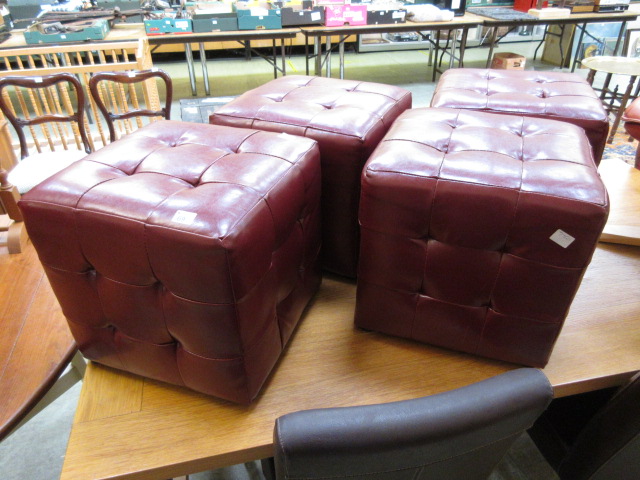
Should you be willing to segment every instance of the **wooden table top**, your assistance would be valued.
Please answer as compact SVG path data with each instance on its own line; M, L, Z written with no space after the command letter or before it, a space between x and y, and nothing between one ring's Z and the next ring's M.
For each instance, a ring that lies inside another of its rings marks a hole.
M91 43L105 43L137 40L141 38L146 38L150 44L155 45L192 43L223 41L237 41L293 38L301 31L297 28L270 29L258 30L243 30L172 34L146 36L144 24L140 23L115 23L103 40L95 40ZM48 43L50 44L27 45L23 34L24 30L12 30L10 38L0 45L1 49L28 47L40 47L50 45L58 45L81 44L86 42Z
M21 254L9 255L6 248L0 248L0 333L0 440L17 426L56 381L75 353L76 345L40 265L34 249L30 246Z
M484 25L488 27L524 25L547 24L575 24L598 23L624 22L636 20L638 16L638 12L632 11L626 11L624 12L596 12L574 13L564 17L530 18L497 19L488 17L484 17Z
M408 21L404 23L371 25L360 25L326 26L322 25L304 26L299 27L301 32L307 36L345 35L378 33L387 32L400 32L442 30L449 30L474 27L482 24L487 18L470 13L464 15L455 17L449 21L412 22Z
M601 72L621 75L640 76L640 59L635 57L605 56L588 57L581 60L582 65L587 68Z
M601 241L640 246L640 171L632 166L621 161L608 161L600 171L601 175L608 188L611 206L611 211L605 228L601 237Z
M292 411L320 407L369 404L413 398L452 389L499 374L517 366L355 329L353 319L356 287L355 283L334 277L325 277L321 287L262 392L252 405L243 407L177 387L145 379L91 363L86 374L62 472L62 479L159 479L240 463L271 456L273 422L279 416ZM556 397L622 384L640 367L640 248L600 243L585 276L545 372L553 385ZM617 165L604 161L601 167L604 172L614 171ZM634 175L635 202L640 191L639 175Z

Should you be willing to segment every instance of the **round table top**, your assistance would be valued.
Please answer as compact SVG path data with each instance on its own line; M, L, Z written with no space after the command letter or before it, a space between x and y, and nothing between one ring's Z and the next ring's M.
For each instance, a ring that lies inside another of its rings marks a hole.
M606 56L595 56L586 58L581 61L582 65L593 70L609 73L616 74L636 76L640 75L640 58L630 57Z

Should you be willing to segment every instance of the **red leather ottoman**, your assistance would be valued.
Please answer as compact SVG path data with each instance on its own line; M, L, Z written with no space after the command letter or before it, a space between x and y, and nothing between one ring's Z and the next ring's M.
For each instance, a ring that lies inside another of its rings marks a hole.
M625 110L622 116L622 120L624 122L624 127L628 134L635 140L640 140L640 99L636 98ZM640 169L640 145L636 151L635 160L634 164L635 168Z
M449 69L441 76L431 101L431 107L461 108L488 112L530 116L565 121L582 127L585 131L593 149L596 165L600 162L606 143L609 126L608 116L598 96L586 80L576 74L554 72L479 69Z
M360 327L483 356L538 367L545 366L609 213L608 195L594 165L591 149L582 129L564 122L464 110L427 108L410 110L401 115L364 167L360 215L362 240L358 279L355 324Z
M262 86L246 93L218 110L210 116L210 123L282 132L304 136L317 140L320 148L322 171L322 251L324 269L352 277L356 274L359 242L358 207L362 167L371 153L398 115L411 106L411 92L398 87L373 83L307 76L286 76L269 82Z
M306 305L320 283L320 165L317 144L309 139L252 130L170 121L153 123L90 155L30 191L19 203L31 238L82 353L96 362L240 403L248 403L256 396L287 342Z

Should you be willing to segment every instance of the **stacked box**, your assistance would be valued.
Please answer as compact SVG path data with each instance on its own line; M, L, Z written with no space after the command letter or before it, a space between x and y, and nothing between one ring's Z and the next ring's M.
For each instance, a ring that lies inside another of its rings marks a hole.
M194 14L192 19L193 33L200 33L218 31L231 31L238 30L238 18L236 13L210 13L206 14Z
M28 30L24 31L24 37L27 44L59 43L62 42L78 42L90 40L100 40L104 39L110 30L109 22L106 20L93 20L87 23L87 27L79 31L73 32L45 34L35 30Z
M161 19L152 19L144 21L145 31L147 35L156 35L170 33L191 33L193 30L191 19L175 18L163 18Z
M325 14L324 7L318 6L309 9L297 9L289 7L285 7L281 8L282 23L282 27L308 25L323 25L325 21Z
M337 26L348 25L352 26L365 25L367 24L367 9L366 5L335 5L325 6L325 26Z
M494 55L492 61L491 68L496 69L506 69L510 70L515 69L520 70L524 70L526 62L526 57L521 55L509 52L499 52Z
M281 9L250 8L252 9L245 9L237 10L238 22L238 30L244 30L267 29L278 29L282 28L281 13Z
M367 15L367 24L370 25L387 24L391 24L406 23L406 10L388 9L390 10L368 10Z

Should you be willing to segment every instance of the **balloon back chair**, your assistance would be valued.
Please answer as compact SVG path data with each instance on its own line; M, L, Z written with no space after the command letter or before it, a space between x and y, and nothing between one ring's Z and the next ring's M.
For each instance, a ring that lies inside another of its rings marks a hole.
M20 252L26 238L21 223L22 218L17 207L17 200L34 186L91 152L92 148L87 132L85 113L85 96L79 80L69 72L40 76L8 76L0 79L0 111L14 129L14 136L9 132L4 120L0 126L0 139L2 154L2 163L0 167L0 212L7 216L3 228L9 231L7 242L11 254ZM16 138L19 143L19 160L15 155L13 145Z
M135 129L143 126L142 117L146 117L150 120L154 120L160 117L169 120L172 100L172 81L168 74L160 69L155 69L123 72L102 72L94 74L89 81L89 88L92 98L106 121L109 130L110 142L115 141L120 135L129 133ZM160 107L157 85L150 85L149 82L158 81L164 83L165 99L165 107ZM131 123L136 116L136 124Z

